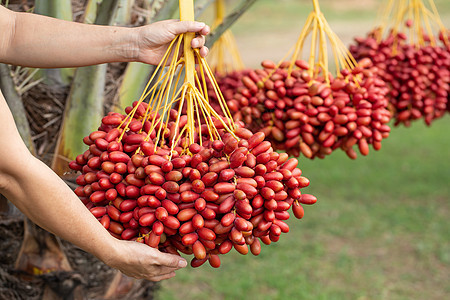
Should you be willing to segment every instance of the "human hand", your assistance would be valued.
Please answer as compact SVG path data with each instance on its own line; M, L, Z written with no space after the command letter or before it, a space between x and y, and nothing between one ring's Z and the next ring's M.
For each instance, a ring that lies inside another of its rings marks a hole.
M175 276L175 271L186 266L187 264L186 260L179 256L172 254L164 253L154 248L148 246L144 244L132 241L126 241L114 239L112 247L113 250L104 261L110 266L119 270L126 275L131 277L153 281L159 281L171 278Z
M210 30L210 27L200 22L170 20L166 20L164 21L156 22L147 26L139 27L139 32L137 36L138 40L138 51L137 61L155 65L159 64L167 49L171 41L179 34L189 32L194 32L199 35L192 40L191 45L194 48L199 48L200 56L205 57L208 53L208 48L204 46L205 40L205 35L209 34Z

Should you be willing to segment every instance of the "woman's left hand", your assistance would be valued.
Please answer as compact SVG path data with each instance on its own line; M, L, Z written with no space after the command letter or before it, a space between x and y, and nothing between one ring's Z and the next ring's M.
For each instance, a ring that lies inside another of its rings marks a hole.
M136 60L144 63L156 65L160 62L166 52L171 41L176 38L177 35L188 32L194 32L198 35L192 40L191 44L192 48L198 48L201 56L204 57L208 54L208 48L204 46L205 42L205 35L209 34L210 28L202 22L190 21L166 20L147 25L139 28L139 32L137 36L138 40L137 42L139 50Z

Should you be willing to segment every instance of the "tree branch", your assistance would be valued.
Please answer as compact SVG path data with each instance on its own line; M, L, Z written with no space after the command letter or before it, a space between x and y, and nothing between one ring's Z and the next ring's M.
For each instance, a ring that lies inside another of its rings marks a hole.
M242 16L242 14L250 8L257 0L242 0L242 2L229 14L225 17L223 23L218 26L207 38L206 42L206 46L209 48L213 47L212 46L223 33Z
M195 12L196 20L204 11L214 0L204 0L202 1L197 1L197 4L195 6Z
M10 69L8 65L4 64L0 64L0 88L3 93L7 103L13 115L15 123L22 138L31 153L35 154L34 145L31 138L31 133L24 106L21 98L17 92L15 85L11 76Z

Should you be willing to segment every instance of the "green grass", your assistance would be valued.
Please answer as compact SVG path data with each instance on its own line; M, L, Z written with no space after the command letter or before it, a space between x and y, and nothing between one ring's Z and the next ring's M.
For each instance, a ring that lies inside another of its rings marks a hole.
M300 221L292 218L288 221L291 231L287 234L283 234L279 242L262 248L262 253L257 257L232 253L222 256L222 266L217 270L207 266L196 269L188 268L178 272L174 279L163 282L157 299L423 299L444 299L450 292L447 279L450 275L449 210L450 186L450 137L446 133L450 125L448 115L427 127L417 121L410 128L395 127L379 152L372 151L368 156L352 161L339 151L322 160L301 160L300 167L312 183L307 192L318 196L319 202L307 208L305 218Z
M256 257L250 254L243 256L235 252L221 256L222 266L217 270L206 265L196 269L188 268L179 271L174 279L164 281L155 298L162 300L177 299L332 299L346 300L351 299L450 299L450 227L449 216L450 184L450 119L448 114L443 118L436 121L428 128L419 120L410 127L393 127L390 137L382 142L382 149L377 152L372 149L367 157L360 156L355 161L351 160L340 150L322 160L309 160L302 158L299 165L305 176L311 180L311 186L304 191L318 196L319 200L315 205L305 208L306 214L302 221L292 218L288 221L290 232L282 235L279 242L263 247L261 254ZM299 31L311 9L310 1L286 0L259 0L232 29L237 35L246 36L256 35L262 41L255 47L267 44L268 48L271 40L263 40L278 34L282 34L295 28ZM337 1L321 0L322 9L331 26L340 25L343 32L351 36L360 24L375 21L376 4L381 1L361 0L363 4L351 5L349 0L342 0L348 5L340 10L336 8ZM450 20L450 1L436 0L442 19L447 25ZM257 55L258 51L248 51L244 58L251 58L248 53Z

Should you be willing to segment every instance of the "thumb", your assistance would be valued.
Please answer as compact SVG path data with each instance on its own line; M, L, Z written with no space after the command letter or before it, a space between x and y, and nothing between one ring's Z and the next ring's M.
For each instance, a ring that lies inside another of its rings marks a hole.
M183 268L187 266L187 263L185 259L179 256L172 254L164 253L160 252L158 256L158 262L160 265L175 268Z
M202 30L206 25L206 24L202 22L192 21L177 21L179 22L172 23L172 32L176 35L188 32L198 32Z

